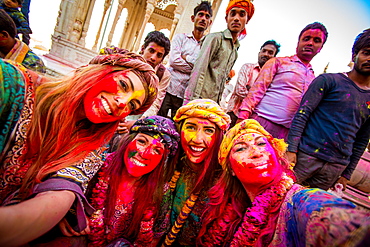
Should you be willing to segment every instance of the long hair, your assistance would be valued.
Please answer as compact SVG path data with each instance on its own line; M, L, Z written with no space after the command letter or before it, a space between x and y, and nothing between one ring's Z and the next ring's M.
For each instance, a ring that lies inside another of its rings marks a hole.
M215 174L216 176L217 171L221 168L218 162L218 150L222 141L223 137L223 133L216 124L216 129L215 134L216 138L214 144L210 149L210 155L207 156L201 164L203 168L199 176L196 180L190 194L199 192L203 189L208 190L213 185ZM185 121L186 120L182 120L178 126L178 130L181 134L181 130ZM184 157L184 151L180 144L180 155ZM181 171L183 167L177 167L178 170Z
M50 174L58 170L79 163L89 153L109 141L118 125L118 121L107 123L94 124L86 118L81 120L81 115L84 111L83 104L83 100L88 90L100 81L105 75L118 71L124 70L127 68L115 66L90 65L76 70L74 74L66 79L54 82L47 82L38 86L35 95L35 107L26 140L26 149L21 158L21 162L32 163L27 172L21 188L21 192L26 192Z
M231 167L228 156L226 164L226 168L223 172L220 178L212 188L208 191L209 201L202 217L202 226L197 239L197 244L203 246L209 229L215 222L218 219L222 217L226 214L230 214L227 210L231 210L234 216L230 222L224 239L222 242L224 246L232 240L237 228L241 223L247 208L253 205L242 184L236 176L232 176L231 171ZM276 217L270 219L268 224L262 231L260 238L262 239L271 238L275 229L274 224L276 221ZM293 176L287 161L284 157L277 156L279 161L282 166L282 170L291 176ZM280 208L280 203L273 208L271 212L277 212ZM279 181L274 181L267 186L270 186ZM232 207L226 207L229 203Z
M134 202L132 210L133 216L131 223L123 232L123 236L131 240L131 241L135 240L138 235L140 230L140 226L145 210L152 207L154 213L153 217L156 218L158 214L163 195L164 183L168 181L170 174L172 174L174 170L174 161L176 156L172 157L168 157L169 150L165 148L161 161L153 171L147 174L143 175L140 179L135 182ZM122 175L126 168L123 156L128 145L135 137L137 133L123 136L120 142L117 152L113 153L112 162L107 169L107 173L110 177L106 208L107 208L105 215L105 225L109 224L109 221L113 215L115 210L115 205L117 198L119 185L122 180Z

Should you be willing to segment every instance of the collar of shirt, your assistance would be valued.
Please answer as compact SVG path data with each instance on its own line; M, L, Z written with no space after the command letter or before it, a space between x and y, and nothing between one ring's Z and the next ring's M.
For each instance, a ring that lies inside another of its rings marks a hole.
M313 70L312 67L313 66L309 63L310 64L306 65L301 61L297 55L296 53L295 55L294 55L290 57L291 59L291 61L300 62L301 63L309 69Z
M260 71L261 68L260 67L258 63L255 63L253 69L256 69L257 67L258 71Z
M222 32L223 34L226 39L230 39L232 40L233 38L229 29L226 29ZM238 48L239 48L240 44L238 38L234 44L235 47Z
M185 34L188 38L192 39L197 42L200 43L200 41L197 41L194 36L192 32L191 33ZM202 40L206 35L205 35L200 39Z

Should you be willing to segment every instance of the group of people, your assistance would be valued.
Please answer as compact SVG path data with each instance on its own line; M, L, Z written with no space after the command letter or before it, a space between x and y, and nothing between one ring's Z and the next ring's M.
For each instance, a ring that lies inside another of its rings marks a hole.
M224 110L219 104L225 82L236 59L239 41L245 34L245 25L255 13L253 3L248 0L231 0L226 11L228 27L225 31L204 36L205 31L212 22L212 10L209 2L203 1L193 10L194 31L190 34L177 34L171 43L161 32L152 32L146 38L139 55L116 47L105 48L87 65L79 68L63 79L50 79L12 59L0 60L1 83L0 138L0 246L134 246L368 246L370 241L370 212L325 190L338 182L346 184L368 143L370 134L370 30L366 30L356 38L352 51L354 67L350 72L342 74L324 74L315 78L309 62L320 51L329 34L321 23L309 24L299 35L296 55L282 58L276 57L280 47L273 39L262 44L257 63L243 66L228 108ZM169 68L160 64L169 53Z

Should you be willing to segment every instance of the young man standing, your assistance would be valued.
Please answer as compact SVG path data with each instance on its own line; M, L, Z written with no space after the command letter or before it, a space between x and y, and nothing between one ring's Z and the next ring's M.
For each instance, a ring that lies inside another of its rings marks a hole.
M141 116L143 117L152 116L157 114L160 108L166 92L167 88L170 83L170 79L171 75L164 65L161 64L165 57L169 54L171 45L169 40L162 32L156 31L152 31L147 35L141 48L140 54L144 57L149 64L154 68L159 79L159 85L158 90L157 97L150 108Z
M254 13L254 6L250 0L231 0L226 10L226 15L227 29L222 32L212 33L208 35L202 40L201 49L190 76L189 84L185 91L185 95L184 104L185 104L194 99L200 98L211 99L219 103L221 101L225 83L230 72L237 58L237 50L239 46L238 38L244 37L246 33L245 28L246 23L250 20Z
M191 20L194 24L193 32L188 34L182 33L175 35L171 43L171 51L169 57L169 65L168 70L171 74L171 82L167 89L167 91L161 107L158 113L159 116L167 117L170 110L172 119L176 112L183 104L185 88L187 87L191 72L200 50L200 41L203 37L205 32L212 23L212 9L211 4L207 1L202 1L199 5L194 8L194 15L191 16Z
M369 142L370 132L370 28L357 36L352 49L352 59L354 66L349 73L322 74L313 81L303 98L299 109L293 120L288 139L288 150L287 154L290 162L295 163L294 169L298 183L306 184L312 187L316 187L326 190L333 186L336 182L343 184L344 189Z
M166 90L170 82L170 78L171 76L169 72L162 63L165 57L169 54L171 45L169 40L162 32L156 31L151 31L146 37L139 53L154 69L159 79L158 89L157 96L150 108L140 115L131 115L126 117L119 125L117 130L118 134L127 133L136 120L144 117L157 115L160 108L163 100L165 96Z
M263 65L270 59L274 57L278 54L280 47L274 40L268 40L262 45L258 54L258 63L247 63L242 66L239 71L234 91L231 96L227 108L227 112L230 116L232 121L230 127L234 126L238 118L239 110L241 103L248 93L248 92L253 85Z
M293 118L298 109L301 100L309 85L315 77L312 67L310 63L314 56L320 52L327 39L328 34L324 25L320 23L316 22L306 26L300 33L295 55L287 57L279 57L270 59L262 68L254 84L248 94L242 102L238 117L239 121L250 118L256 119L274 138L286 139Z

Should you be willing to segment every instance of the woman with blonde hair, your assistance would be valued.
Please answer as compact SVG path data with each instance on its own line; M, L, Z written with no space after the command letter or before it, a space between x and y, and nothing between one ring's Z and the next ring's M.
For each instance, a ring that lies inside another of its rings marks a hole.
M284 156L287 146L283 140L274 138L255 120L248 119L236 125L227 132L219 150L219 161L223 169L222 175L215 185L209 192L209 202L202 218L202 228L197 240L198 246L357 246L366 236L370 228L370 213L360 209L350 202L337 197L331 193L318 189L309 189L294 183L295 178L290 166Z
M76 69L70 77L57 81L47 81L35 73L9 61L0 60L2 107L0 113L1 124L0 147L1 154L0 187L0 201L4 206L24 201L19 204L0 208L0 227L1 243L18 245L29 241L41 235L58 223L71 207L72 203L79 219L77 228L82 229L86 227L84 212L92 212L91 207L87 204L84 194L87 184L102 164L101 156L104 151L103 147L111 138L120 120L129 114L137 114L148 109L156 96L156 88L158 80L152 69L141 56L128 52L116 54L95 57L89 65Z

